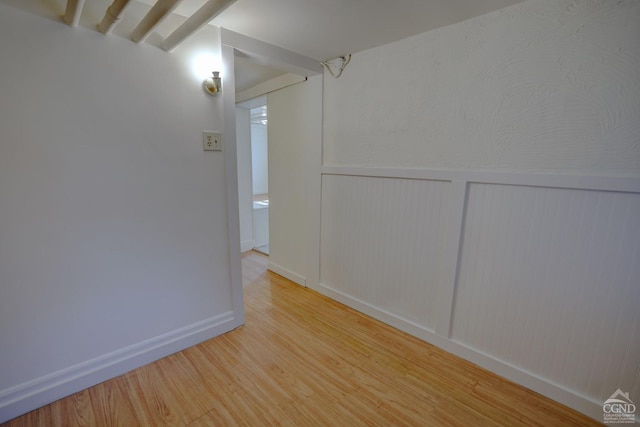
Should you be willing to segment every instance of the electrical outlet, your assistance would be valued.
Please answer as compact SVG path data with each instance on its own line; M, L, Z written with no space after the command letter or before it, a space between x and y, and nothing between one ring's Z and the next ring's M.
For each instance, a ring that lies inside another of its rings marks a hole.
M214 132L204 131L203 134L203 147L204 151L222 151L222 134L218 132Z

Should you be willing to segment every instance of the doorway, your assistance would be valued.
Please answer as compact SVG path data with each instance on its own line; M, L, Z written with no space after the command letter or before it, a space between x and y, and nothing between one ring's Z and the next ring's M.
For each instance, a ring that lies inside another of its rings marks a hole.
M269 189L268 130L267 105L267 96L261 96L236 104L236 122L238 182L241 246L241 252L254 250L269 256L269 206L270 202Z
M242 141L250 140L249 135L242 135L242 128L250 130L250 108L244 103L264 95L268 111L268 198L256 198L256 202L267 200L268 212L269 235L268 239L269 269L304 286L309 282L315 285L319 271L319 226L321 175L323 65L318 61L225 29L221 29L223 60L233 63L232 76L235 89L235 113L230 102L225 105L225 123L230 129L235 127L237 160L240 245L241 253L260 246L253 234L253 211L254 201L250 165L243 169L242 158L251 162L251 156L243 155L242 150L249 150L250 144L243 146ZM251 79L253 84L244 85L245 78L265 68L280 70L278 75L266 80Z
M253 249L266 255L269 255L269 197L268 174L268 133L267 104L250 108L250 128L251 150L252 180L252 202L253 224L254 245Z

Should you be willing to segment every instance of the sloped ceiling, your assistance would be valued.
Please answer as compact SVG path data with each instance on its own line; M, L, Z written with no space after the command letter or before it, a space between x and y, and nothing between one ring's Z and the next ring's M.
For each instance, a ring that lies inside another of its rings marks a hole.
M320 61L327 60L386 44L417 34L455 23L518 3L525 0L237 0L209 23L289 50ZM281 74L279 70L252 63L248 58L238 57L236 61L237 90L242 90ZM59 18L60 10L64 11L67 0L0 0L1 4L6 3L40 15ZM82 16L84 23L91 21L88 27L95 28L95 24L100 21L111 0L86 0ZM181 20L192 15L208 0L182 0L173 12ZM157 0L135 0L127 10L143 11L155 4ZM119 36L124 35L116 28L114 35Z
M390 43L406 37L455 23L518 3L524 0L238 0L210 23L270 43L318 60L325 60ZM184 0L174 12L188 17L207 0ZM155 0L138 0L152 5Z
M410 36L455 23L518 3L525 0L238 0L209 23L292 51L319 60L326 60L393 42ZM245 58L236 58L236 84L240 91L280 74L278 70L255 64ZM183 0L174 13L184 16L191 16L207 0ZM155 0L138 0L149 5L154 4Z

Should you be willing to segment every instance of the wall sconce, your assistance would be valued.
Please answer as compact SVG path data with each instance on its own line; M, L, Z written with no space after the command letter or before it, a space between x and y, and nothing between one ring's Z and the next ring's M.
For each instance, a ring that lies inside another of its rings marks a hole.
M208 94L213 96L217 95L221 92L222 88L221 79L218 71L212 71L213 77L209 77L203 81L203 90Z

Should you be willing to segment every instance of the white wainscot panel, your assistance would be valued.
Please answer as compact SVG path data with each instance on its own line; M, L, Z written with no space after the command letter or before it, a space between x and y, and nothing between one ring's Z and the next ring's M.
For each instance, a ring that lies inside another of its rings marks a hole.
M443 213L448 201L449 182L375 177L324 175L322 185L320 282L322 286L349 296L369 306L410 322L433 332L435 325L438 275L442 254L439 250L443 245L446 220Z
M452 339L481 352L584 396L601 402L618 388L640 397L640 307L640 194L630 193L531 187L510 185L470 184L453 318Z

